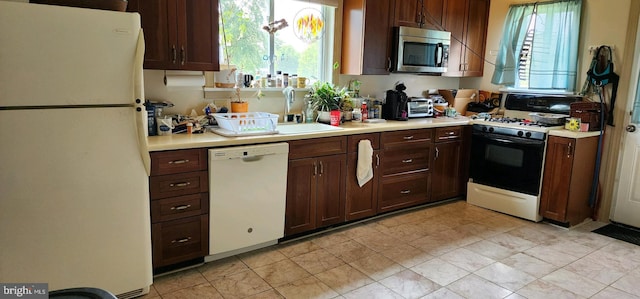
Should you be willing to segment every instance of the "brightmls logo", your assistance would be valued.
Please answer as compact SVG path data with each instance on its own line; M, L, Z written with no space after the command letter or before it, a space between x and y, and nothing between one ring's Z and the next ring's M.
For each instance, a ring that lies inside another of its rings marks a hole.
M0 283L0 299L18 298L25 299L37 299L48 298L48 284L44 283L14 283L12 284Z

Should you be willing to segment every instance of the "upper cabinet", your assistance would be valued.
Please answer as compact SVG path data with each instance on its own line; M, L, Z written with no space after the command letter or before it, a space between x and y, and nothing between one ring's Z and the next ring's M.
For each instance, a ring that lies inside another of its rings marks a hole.
M344 4L342 40L342 59L341 70L342 74L357 75L381 75L388 74L391 60L390 51L392 26L391 19L393 11L392 0L344 0Z
M478 77L483 75L484 59L486 39L487 24L489 14L490 0L446 0L445 11L444 29L452 33L449 59L448 72L443 76L458 77Z
M394 19L393 26L403 26L424 28L438 30L442 30L444 26L444 6L445 0L395 0Z
M145 37L145 55L144 68L149 69L182 70L202 70L213 71L219 69L218 54L218 0L161 0L153 1L129 0L128 10L140 13L142 26Z

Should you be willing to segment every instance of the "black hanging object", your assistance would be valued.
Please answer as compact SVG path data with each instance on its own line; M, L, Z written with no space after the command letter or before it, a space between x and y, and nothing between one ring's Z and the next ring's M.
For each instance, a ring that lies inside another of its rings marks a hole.
M613 126L613 114L619 81L619 76L614 71L614 65L612 59L612 49L608 46L599 46L594 56L590 67L587 73L587 80L586 84L588 84L592 87L596 87L601 88L609 84L612 84L612 89L611 100L607 117L607 125ZM608 52L608 55L602 52L604 51ZM585 86L585 90L589 87Z

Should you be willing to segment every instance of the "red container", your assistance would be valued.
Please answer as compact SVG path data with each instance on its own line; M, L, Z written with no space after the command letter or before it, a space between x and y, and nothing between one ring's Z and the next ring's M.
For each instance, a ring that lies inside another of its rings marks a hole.
M330 113L330 124L333 126L339 126L340 124L340 111L338 110L332 110Z

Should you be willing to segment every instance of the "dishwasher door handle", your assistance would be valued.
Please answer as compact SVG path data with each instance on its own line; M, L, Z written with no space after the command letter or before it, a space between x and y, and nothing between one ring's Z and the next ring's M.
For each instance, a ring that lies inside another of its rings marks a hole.
M254 162L262 160L265 156L263 155L259 155L257 156L252 156L242 157L242 161L245 162Z

